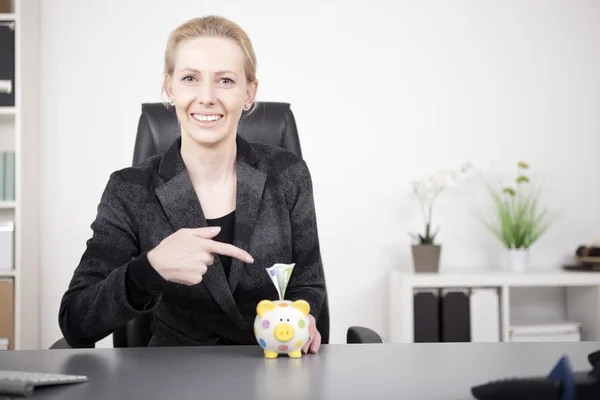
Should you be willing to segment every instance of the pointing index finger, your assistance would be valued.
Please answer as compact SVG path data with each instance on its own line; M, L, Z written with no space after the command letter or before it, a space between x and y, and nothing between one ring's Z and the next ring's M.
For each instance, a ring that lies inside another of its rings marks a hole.
M211 241L207 248L208 251L222 255L230 256L240 260L244 262L251 263L255 262L250 254L243 250L237 247L227 243L223 243L215 241Z

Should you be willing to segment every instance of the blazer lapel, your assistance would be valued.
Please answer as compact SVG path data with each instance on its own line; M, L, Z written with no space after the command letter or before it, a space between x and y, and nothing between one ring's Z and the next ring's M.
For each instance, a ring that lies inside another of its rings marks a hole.
M208 226L193 186L180 154L180 138L164 153L159 169L159 174L167 180L155 190L157 196L175 231L184 228L195 228ZM235 321L243 324L243 319L236 304L224 273L218 257L215 257L215 263L209 267L203 278L202 282L220 307Z
M251 237L260 206L267 175L264 171L258 169L255 165L258 160L254 154L250 144L245 140L238 136L237 141L237 183L235 228L233 245L242 249L248 251ZM234 292L241 277L244 268L247 268L247 264L240 260L232 257L229 279L229 285L232 293Z

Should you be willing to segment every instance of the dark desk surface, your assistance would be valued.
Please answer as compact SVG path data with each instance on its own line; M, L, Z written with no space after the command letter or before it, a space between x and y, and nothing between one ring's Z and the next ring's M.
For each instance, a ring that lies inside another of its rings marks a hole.
M0 352L0 369L6 369L88 375L90 382L60 387L37 389L33 399L128 399L265 399L397 399L401 397L409 399L471 399L470 386L507 376L546 375L562 355L568 355L574 369L590 370L586 355L600 348L600 343L578 343L424 344L346 345L323 345L320 354L305 356L301 359L280 358L275 360L265 360L259 347L168 348L13 351Z

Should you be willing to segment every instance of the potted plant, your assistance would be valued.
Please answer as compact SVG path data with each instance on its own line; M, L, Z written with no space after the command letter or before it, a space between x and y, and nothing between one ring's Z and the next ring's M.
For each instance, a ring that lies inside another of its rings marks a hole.
M510 271L522 272L527 269L529 262L529 249L549 228L554 221L556 214L552 214L540 204L540 197L541 191L539 185L533 185L527 173L529 166L526 162L517 162L517 175L512 184L497 190L488 185L488 189L492 200L493 210L491 217L484 221L485 226L502 244L507 250L507 266Z
M449 187L455 184L462 177L469 172L471 167L468 163L455 170L451 170L441 171L437 173L426 177L419 181L412 182L413 191L417 198L421 209L424 222L424 231L421 233L410 233L414 241L412 248L412 255L415 273L438 273L441 253L441 245L436 242L436 237L439 231L440 227L433 229L432 220L432 214L434 202L439 196L443 192Z

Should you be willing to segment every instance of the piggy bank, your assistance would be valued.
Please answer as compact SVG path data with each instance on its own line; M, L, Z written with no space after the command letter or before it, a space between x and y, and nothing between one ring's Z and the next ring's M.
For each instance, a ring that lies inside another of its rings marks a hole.
M277 301L263 300L257 306L257 314L254 324L254 332L256 339L263 350L266 358L276 358L281 354L286 354L292 358L300 358L302 355L302 348L309 338L309 318L310 306L305 300L299 300L292 302L287 300Z

